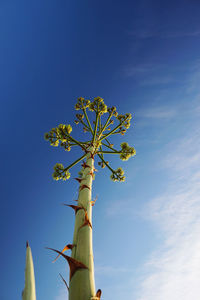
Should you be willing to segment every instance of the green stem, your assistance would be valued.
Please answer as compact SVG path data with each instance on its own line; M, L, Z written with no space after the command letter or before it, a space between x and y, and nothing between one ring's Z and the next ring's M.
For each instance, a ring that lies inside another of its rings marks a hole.
M127 119L129 117L125 118L125 120L117 126L107 134L102 137L99 141L101 141L106 138L112 134L119 128L120 128Z
M68 138L78 145L86 151L86 149L80 142L73 138L69 135L67 135Z
M91 126L91 124L87 115L86 109L84 108L83 107L83 112L86 119L91 132L93 135L93 130Z
M103 151L102 148L102 146L100 146L100 150ZM103 154L102 153L102 158L104 158Z
M100 138L103 132L107 126L107 125L109 121L112 116L112 115L111 113L108 117L108 118L105 124L99 134L99 138Z
M99 133L102 127L101 120L101 114L99 117Z
M105 144L106 143L103 143L101 144L107 147L115 152L119 153L118 152L118 151L110 146Z
M105 140L109 145L112 144L108 141L109 140L105 138Z
M122 131L118 131L118 132L111 133L114 134L120 134L121 132Z
M78 120L88 129L90 130L88 131L91 131L87 124L82 120Z
M95 141L97 129L98 125L99 113L97 110L96 114L95 127L94 129L93 140L92 142L94 143Z
M87 156L87 153L85 153L85 154L71 164L62 171L67 171L68 170L82 160Z
M117 154L128 153L130 152L123 152L115 151L117 152L111 151L98 151L97 154Z
M103 155L98 154L98 155L100 158L110 170L112 173L116 173L115 172L106 162L103 158Z

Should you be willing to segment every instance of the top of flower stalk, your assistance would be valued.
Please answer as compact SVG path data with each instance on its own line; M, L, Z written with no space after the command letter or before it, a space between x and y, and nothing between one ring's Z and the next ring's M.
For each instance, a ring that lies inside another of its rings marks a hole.
M22 293L22 300L36 300L35 282L34 269L32 254L31 249L27 240L26 245L26 258L25 277L25 285L24 289Z
M90 111L95 111L95 112L100 114L101 115L102 115L107 112L107 107L104 103L103 99L100 97L96 97L92 103L90 103L89 108Z
M52 128L50 132L45 133L45 139L49 141L51 146L58 147L59 145L64 148L65 151L70 151L73 146L78 146L86 153L83 155L74 162L65 168L62 164L56 164L54 168L53 178L57 180L61 179L66 180L70 178L69 170L75 165L86 157L89 150L89 152L93 149L92 158L96 155L98 156L100 160L99 164L102 168L107 167L111 172L111 179L114 181L124 181L125 177L122 168L115 170L110 167L109 162L104 159L104 155L111 154L118 154L121 160L125 161L136 154L134 147L130 147L128 143L122 142L120 150L115 149L113 144L109 140L112 135L119 134L124 135L129 127L132 116L130 113L123 114L118 114L117 110L115 106L109 108L104 102L104 98L98 97L94 98L93 101L87 100L80 96L76 102L75 109L83 112L76 114L75 125L81 124L83 127L83 132L91 133L91 139L84 141L79 141L72 137L71 133L72 131L72 126L68 124L60 124L57 128ZM91 123L87 110L94 113L94 117ZM108 114L107 119L103 124L102 120L102 116ZM116 120L119 124L113 126Z
M87 100L83 99L85 98L79 97L75 106L76 111L77 110L84 109L88 108L90 104L90 100Z

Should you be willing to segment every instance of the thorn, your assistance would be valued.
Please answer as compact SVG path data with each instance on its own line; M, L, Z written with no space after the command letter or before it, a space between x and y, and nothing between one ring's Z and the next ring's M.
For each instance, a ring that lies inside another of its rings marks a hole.
M27 240L26 242L26 248L30 247L29 246L29 244Z
M97 199L97 195L95 199L96 200L91 201L93 200L90 201L92 206L94 206Z
M84 168L88 168L86 167L91 168L90 166L85 163L85 161L82 161L84 162L80 165Z
M90 153L91 155L90 159L91 157L94 161L94 156L95 154L94 153Z
M65 251L70 249L71 251L72 249L75 245L71 244L69 244L65 246L61 252L63 253ZM52 262L54 263L58 258L60 255L60 253Z
M62 203L64 204L62 205L68 206L74 209L75 213L75 214L79 211L77 210L84 209L83 207L75 205L70 205Z
M94 166L93 171L93 172L97 172L99 170L95 169L95 168Z
M78 261L70 257L55 249L46 247L44 248L52 250L63 256L68 262L70 270L70 280L77 270L82 269L88 269L88 267L81 262Z
M88 226L90 226L92 230L92 225L88 217L87 211L85 209L85 221L84 222L79 229L87 225Z
M90 187L84 184L80 187L80 191L84 189L84 188L88 188L90 191Z
M59 272L59 274L66 286L69 292L69 287L67 283L61 274Z
M93 176L91 177L94 178L94 174L92 170L87 174L89 175Z
M101 289L98 289L96 293L96 297L98 297L100 299L102 293Z
M72 178L78 181L80 184L82 180L82 179L83 178Z

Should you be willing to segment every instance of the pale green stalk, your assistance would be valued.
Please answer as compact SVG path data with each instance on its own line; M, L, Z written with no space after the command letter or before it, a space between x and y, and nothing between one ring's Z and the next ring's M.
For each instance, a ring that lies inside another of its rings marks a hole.
M25 287L22 293L22 300L36 300L35 280L34 272L34 268L32 254L31 249L27 241L26 248L26 258L25 277Z
M70 280L69 287L69 300L86 300L95 299L96 292L95 288L94 273L93 253L92 242L92 228L88 225L81 227L85 220L85 211L86 209L90 223L92 224L92 207L91 202L92 180L93 180L91 172L94 168L94 161L91 157L91 153L93 153L94 149L92 146L88 151L86 158L86 164L90 167L83 168L82 171L83 171L82 180L80 184L78 202L78 206L81 206L85 208L85 210L83 209L78 210L75 216L75 223L73 243L76 246L72 249L72 253L71 257L84 264L88 269L81 269L77 270ZM90 188L80 189L84 185Z
M108 109L109 115L104 125L101 122L101 117L107 110L102 98L97 97L92 104L80 97L75 107L76 110L82 109L86 120L86 122L79 120L86 129L86 131L90 131L92 135L91 141L79 142L66 133L66 140L70 141L69 145L79 145L85 154L64 169L63 164L57 164L54 168L55 171L52 177L56 180L62 179L65 180L71 176L67 171L84 158L87 160L82 164L81 177L75 178L80 182L77 206L73 205L66 205L72 207L75 211L75 222L73 240L73 244L66 245L62 252L51 248L47 248L56 252L67 260L70 269L69 284L69 300L100 300L101 296L101 289L95 290L94 269L92 238L92 205L91 200L92 186L94 167L94 156L97 155L101 159L99 164L103 169L106 165L111 172L111 179L114 181L125 181L124 171L120 168L114 170L109 166L109 162L104 160L104 154L118 154L122 160L126 160L133 155L133 149L126 143L122 144L122 149L118 151L113 148L111 143L106 139L113 134L124 134L129 126L130 114L126 114L126 117L122 115L118 117L119 124L107 134L103 134L105 130L110 130L109 125L113 123L112 116L116 117L115 108ZM93 129L86 112L87 107L92 111L96 111L96 116ZM72 249L71 257L62 253L68 249ZM45 138L50 140L52 146L51 138L53 130L49 134L45 134ZM72 130L71 126L67 124L68 132ZM102 142L104 139L109 144L107 145ZM125 152L124 147L131 151L129 152ZM103 150L102 145L109 149ZM55 128L54 132L58 132ZM58 128L61 128L65 125L63 125Z

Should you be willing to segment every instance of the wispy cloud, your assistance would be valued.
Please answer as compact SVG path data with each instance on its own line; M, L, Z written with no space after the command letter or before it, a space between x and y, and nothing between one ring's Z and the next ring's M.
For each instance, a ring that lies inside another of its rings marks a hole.
M156 76L152 78L145 79L142 81L140 83L141 86L145 86L160 85L166 85L174 83L177 83L177 80L174 80L174 78L169 76Z
M156 119L168 119L175 116L176 114L176 110L172 108L170 108L166 106L161 106L159 107L149 108L141 110L137 112L137 117L143 118Z
M188 176L190 175L189 180L191 180L195 174L195 172L199 170L200 164L200 133L199 128L192 130L191 134L186 137L182 139L177 139L176 142L171 142L168 146L168 150L164 160L162 161L161 166L168 169L172 169L176 176L178 175L188 180ZM172 155L171 151L175 152ZM198 127L198 122L197 125Z
M132 36L136 38L142 39L155 38L160 38L164 39L169 38L174 38L191 37L199 37L200 35L200 30L187 31L183 30L179 30L171 32L172 31L158 31L151 29L153 30L143 30L139 29L141 30L134 30L129 33Z
M196 60L191 68L191 71L189 77L189 82L188 87L186 91L189 94L191 94L191 92L200 91L199 87L200 77L200 60ZM199 95L198 96L199 98Z
M181 140L170 143L163 154L162 166L171 172L172 176L172 180L166 192L153 200L149 203L146 209L150 220L155 224L158 231L163 242L155 251L147 262L144 270L145 274L143 277L136 299L139 300L175 300L180 299L185 300L198 299L200 292L199 280L200 274L200 199L200 173L199 169L200 163L200 135L199 130L192 127Z
M115 200L114 202L107 204L105 214L106 212L106 216L110 218L110 217L114 217L118 216L127 215L127 211L128 212L130 216L130 210L129 208L132 204L132 199L126 199L126 205L124 205L124 199L119 199L121 200Z
M120 75L124 77L125 78L132 78L136 81L138 85L143 86L153 86L158 85L165 86L171 84L177 83L180 81L172 75L170 73L167 66L161 65L163 64L153 63L141 64L137 63L139 64L129 65L125 66L122 71Z
M175 78L173 74L168 68L168 66L154 62L155 63L137 63L133 65L128 65L124 67L121 73L122 77L128 78L132 77L141 86L165 85L166 85L179 82L178 78Z
M154 73L161 69L163 67L159 64L152 64L148 63L150 64L136 64L133 66L129 66L125 67L123 71L123 75L126 77L130 77L134 76L150 74Z
M95 272L97 275L100 274L104 274L104 276L109 276L107 275L111 276L116 275L120 273L129 273L132 271L128 268L119 267L115 267L107 265L99 265L95 266Z
M59 292L58 290L58 294L55 299L56 300L62 300L67 299L68 295L68 292L66 287L60 287Z

